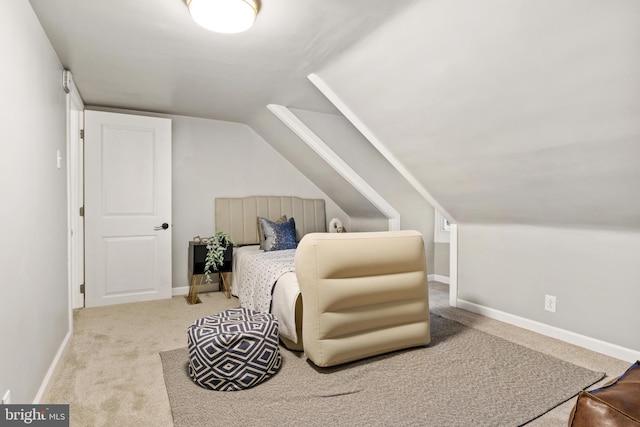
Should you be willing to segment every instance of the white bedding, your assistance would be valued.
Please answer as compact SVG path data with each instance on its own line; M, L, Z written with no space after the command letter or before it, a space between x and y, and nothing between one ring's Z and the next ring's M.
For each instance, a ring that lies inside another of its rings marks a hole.
M295 249L290 249L286 250L268 251L256 253L249 258L243 266L241 278L239 283L238 296L241 306L251 310L263 313L269 313L272 303L272 297L274 285L283 274L294 271L295 261L294 262Z
M242 277L243 268L252 255L264 252L259 247L259 245L234 247L233 251L232 270L232 280L231 291L232 295L237 296L239 295L239 289Z
M271 312L278 320L281 335L296 343L298 340L295 322L295 305L300 292L299 287L292 263L290 267L281 263L278 267L275 267L263 275L253 270L252 265L256 263L253 259L256 255L265 253L256 245L234 248L232 283L232 294L239 297L241 306L262 311L268 311L268 304L257 295L263 293L266 285L271 285L269 277L275 277L277 281L273 287L271 306ZM281 254L269 253L272 257L293 260L294 250L288 251L277 251Z

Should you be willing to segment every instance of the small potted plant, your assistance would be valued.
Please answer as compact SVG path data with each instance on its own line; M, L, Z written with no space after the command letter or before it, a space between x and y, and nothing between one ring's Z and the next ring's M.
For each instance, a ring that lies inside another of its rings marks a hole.
M210 283L212 280L210 276L211 273L217 271L224 263L229 249L233 246L234 242L230 236L226 232L218 231L211 237L207 239L207 253L205 259L205 265L204 272L206 279L206 283Z

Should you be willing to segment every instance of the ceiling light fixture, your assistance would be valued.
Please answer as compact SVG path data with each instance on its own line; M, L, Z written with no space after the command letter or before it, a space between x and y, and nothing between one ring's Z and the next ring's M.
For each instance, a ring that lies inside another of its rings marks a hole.
M186 0L190 13L194 21L203 27L209 30L222 33L236 33L244 31L250 28L253 24L256 18L258 11L258 5L255 0Z

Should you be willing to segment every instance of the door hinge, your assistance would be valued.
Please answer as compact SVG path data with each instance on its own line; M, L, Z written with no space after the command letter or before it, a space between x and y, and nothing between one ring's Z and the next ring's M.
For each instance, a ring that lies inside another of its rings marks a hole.
M80 293L83 294L85 293L85 285L84 283L80 285Z
M82 217L84 217L84 206L83 206L79 208L79 215Z
M84 139L84 129L80 129L80 138L83 139Z

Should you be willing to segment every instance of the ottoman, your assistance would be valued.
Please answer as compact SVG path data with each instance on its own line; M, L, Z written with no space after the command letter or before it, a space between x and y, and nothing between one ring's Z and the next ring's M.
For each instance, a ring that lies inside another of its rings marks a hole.
M205 388L220 391L236 391L253 387L277 373L281 365L281 357L278 344L279 335L278 322L272 314L255 312L245 308L238 308L224 311L218 314L197 320L188 328L189 374L194 382Z
M640 360L634 364L622 375L609 384L595 390L580 392L577 401L572 410L568 425L572 427L640 427Z

